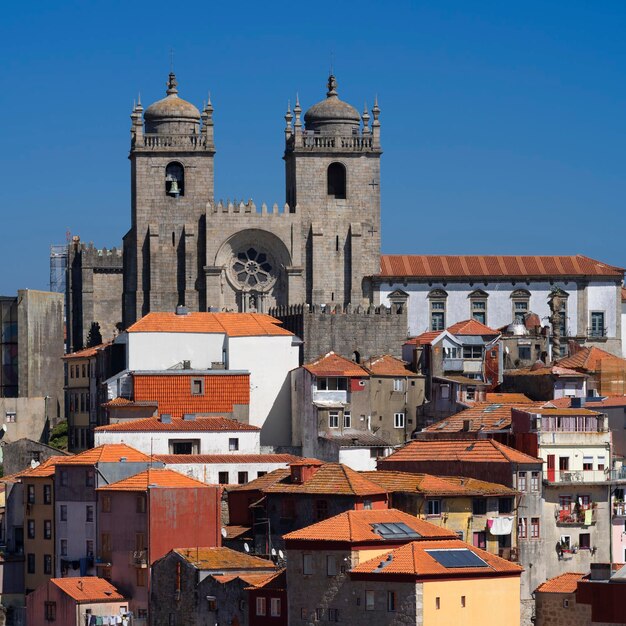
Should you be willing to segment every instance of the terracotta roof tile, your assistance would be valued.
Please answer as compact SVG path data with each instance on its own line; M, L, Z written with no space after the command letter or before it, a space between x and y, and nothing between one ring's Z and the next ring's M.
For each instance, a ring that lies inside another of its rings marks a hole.
M495 336L500 335L500 332L489 327L473 319L463 321L459 322L445 329L451 334L457 336Z
M173 551L199 570L218 570L222 571L235 570L256 570L261 569L275 571L276 567L272 561L264 559L241 552L225 547L200 547L198 548L176 548ZM262 575L266 577L270 574L266 572Z
M605 397L596 401L596 398L590 399L586 399L584 403L585 407L593 410L598 409L614 407L622 407L626 406L626 396L612 396L608 397Z
M246 572L238 572L240 573L228 575L212 574L211 577L222 584L226 584L235 580L240 580L247 584L247 585L254 586L263 582L268 578L267 572L260 573Z
M433 341L441 335L443 331L428 331L419 335L408 340L404 345L431 345Z
M379 461L379 466L385 470L389 462L388 467L392 467L392 463L396 461L444 461L449 460L469 462L516 463L533 464L542 463L541 459L532 457L491 439L467 440L452 440L439 439L435 440L413 440L389 456Z
M239 525L226 525L222 527L225 529L226 533L225 539L230 540L242 537L252 532L252 528L250 527Z
M117 463L123 458L128 462L149 462L151 457L123 443L118 444L104 444L92 449L87 450L71 457L62 457L58 464L69 465L94 465L100 463Z
M351 510L327 519L302 529L284 535L284 540L288 542L292 540L302 540L361 543L366 542L390 542L374 531L373 524L388 523L403 523L426 539L431 538L447 538L456 537L455 533L448 529L442 528L396 509L377 509L372 510Z
M557 363L559 367L582 370L589 371L598 371L600 368L600 362L607 359L618 361L624 361L624 360L595 346L583 348L573 355L562 359Z
M364 362L363 365L369 372L372 376L405 377L417 377L418 374L409 369L406 362L390 355L384 355L376 357L372 357Z
M266 588L274 590L286 590L287 586L286 573L286 569L282 569L270 575L247 589L259 589Z
M467 255L456 256L448 255L381 255L380 277L450 278L474 278L545 277L562 276L573 277L606 276L623 279L624 270L595 260L582 255L568 256L501 256Z
M485 393L485 401L490 403L509 404L533 404L532 400L522 393L512 393L490 392Z
M391 447L390 442L375 434L366 430L346 429L341 432L331 432L330 434L324 435L324 439L338 443L342 447Z
M165 455L154 455L154 458L168 465L175 464L253 464L257 463L269 464L273 463L289 465L300 458L294 455L286 454L244 454L230 453L228 454L198 455L179 454Z
M503 485L465 477L458 477L436 476L428 474L394 471L365 471L360 473L389 492L417 492L426 496L435 495L468 497L486 495L515 495L517 491Z
M63 359L84 358L88 358L96 355L99 350L112 344L112 342L106 342L108 343L103 343L96 346L85 348L72 353L67 354L62 357Z
M96 577L69 577L65 578L53 578L49 581L56 586L67 595L79 603L124 601L125 599L113 585L108 581L104 579Z
M101 404L102 407L115 407L138 406L148 406L152 405L156 407L158 406L158 402L154 401L149 403L143 402L141 404L136 402L135 401L120 397L117 397L109 401Z
M491 576L495 573L502 573L521 574L523 567L466 543L458 539L453 540L423 541L414 541L364 562L352 569L350 573L361 573L376 574L382 577L397 574L407 574L422 577L444 576L448 578L452 576L464 577L475 576ZM452 568L446 567L433 557L433 550L470 550L486 563L488 567L458 567Z
M12 476L15 478L42 478L54 476L56 465L62 463L64 464L73 459L75 457L61 456L50 457L34 468L28 468Z
M293 336L291 332L282 327L280 321L268 315L257 313L229 313L191 312L185 315L167 312L151 312L128 328L127 332L207 333L216 333L225 334L231 337L254 336Z
M503 374L506 376L545 376L552 375L556 377L585 377L586 375L573 369L568 368L557 365L552 366L536 367L508 370Z
M302 367L315 376L334 377L340 376L343 377L353 377L368 378L369 374L365 369L352 361L332 351L307 364Z
M171 422L162 422L160 417L151 417L97 427L95 432L177 432L181 431L196 432L231 431L260 431L258 427L222 417L199 417L193 420L185 420L181 418L172 418Z
M263 491L270 486L291 475L291 471L290 468L279 468L247 483L239 486L234 487L229 491Z
M210 487L206 484L169 469L149 469L145 471L97 489L99 491L147 491L149 487L182 488L208 488Z
M579 582L588 574L572 572L568 572L560 575L548 580L540 585L535 592L560 593L575 593Z

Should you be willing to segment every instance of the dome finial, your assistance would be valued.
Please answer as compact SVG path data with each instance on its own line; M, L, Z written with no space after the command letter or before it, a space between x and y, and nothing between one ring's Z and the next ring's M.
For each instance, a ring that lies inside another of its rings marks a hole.
M329 75L328 82L328 88L327 97L337 96L338 95L337 88L337 81L334 75L332 73Z
M169 77L167 85L168 89L166 90L167 95L175 95L178 93L177 84L175 73L172 70L169 74Z

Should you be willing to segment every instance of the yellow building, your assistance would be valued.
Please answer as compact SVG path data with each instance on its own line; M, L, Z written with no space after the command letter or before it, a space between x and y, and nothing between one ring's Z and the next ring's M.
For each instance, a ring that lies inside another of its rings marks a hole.
M369 480L386 489L390 494L390 506L457 533L459 539L513 562L518 559L517 533L517 502L519 494L513 489L503 485L465 477L450 477L394 471L361 472ZM494 522L498 517L507 522L498 522L497 534L491 533Z

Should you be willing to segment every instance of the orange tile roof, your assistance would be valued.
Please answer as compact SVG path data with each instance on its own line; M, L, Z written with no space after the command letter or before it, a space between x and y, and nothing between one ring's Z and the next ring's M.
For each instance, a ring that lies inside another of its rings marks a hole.
M568 572L560 575L548 580L540 585L535 592L560 593L575 593L579 582L588 574L572 572Z
M107 402L101 404L102 407L118 407L141 406L153 406L157 407L158 403L156 400L151 402L143 401L141 403L121 397L117 397Z
M333 495L350 495L357 496L384 495L387 491L347 466L337 463L324 463L304 484L292 483L289 475L264 489L264 493L307 493Z
M259 431L260 428L249 424L245 424L232 419L221 417L199 417L193 420L185 420L181 418L172 418L171 422L167 423L162 422L160 417L151 417L101 426L93 429L97 432L176 432L180 431L199 432L230 431Z
M94 577L68 577L64 578L53 578L49 581L56 586L67 595L79 603L124 601L125 599L113 585L108 581L102 578Z
M290 454L243 454L231 453L229 454L197 455L180 454L154 455L154 458L166 464L247 464L263 463L290 464L299 460L300 458Z
M372 510L350 510L299 530L288 533L282 538L286 541L295 540L304 540L361 543L366 542L388 542L373 530L372 525L383 523L404 523L425 538L455 538L457 534L448 529L437 526L414 516L395 509L377 509Z
M418 374L409 369L406 362L390 355L384 355L376 357L372 357L364 362L363 365L369 372L372 376L405 377L417 377Z
M331 351L316 360L306 364L302 367L315 376L333 377L341 376L342 377L358 377L365 378L369 377L368 372L362 367L350 360Z
M486 495L516 495L515 490L500 484L488 482L472 478L460 477L435 476L429 474L381 470L377 471L365 471L360 473L389 492L418 492L425 496L438 495L453 497L457 496L466 497Z
M477 278L544 277L565 276L570 277L607 276L623 279L624 269L603 263L582 255L568 256L496 256L474 255L382 255L380 277L448 278Z
M485 393L485 401L490 403L509 404L533 404L532 400L522 393L512 393L490 392Z
M532 366L529 368L507 370L504 374L506 376L542 376L573 377L582 378L587 376L585 374L569 368L562 367L557 365L540 367Z
M290 336L294 334L281 326L282 322L268 315L259 313L193 312L183 315L167 312L151 312L135 323L126 330L130 333L137 332L203 333L216 333L225 334L231 337L256 336Z
M269 588L273 590L286 590L287 586L286 575L286 569L282 569L266 577L262 580L248 588L248 590L255 589Z
M253 480L243 485L239 485L229 490L232 491L263 491L272 485L286 478L291 475L291 468L279 468Z
M149 462L151 457L123 443L117 444L104 444L92 449L87 450L71 457L62 457L62 461L56 462L65 465L94 465L100 463L118 463L123 457L128 462Z
M500 335L500 332L489 327L473 319L463 321L459 322L445 329L452 335L465 336L495 336Z
M178 472L168 469L149 469L145 471L99 488L98 491L147 491L149 487L184 488L210 488L207 484L186 476Z
M465 430L467 421L470 421L468 432L500 431L510 428L511 424L512 408L526 409L533 407L541 408L545 402L524 401L520 404L510 403L476 402L469 408L441 420L425 428L425 432L460 432Z
M12 476L15 478L45 478L54 476L56 465L61 463L64 464L73 459L75 457L67 456L52 456L47 459L34 468L28 468Z
M439 439L435 440L413 440L389 456L378 461L383 470L388 462L401 461L449 461L510 463L516 463L533 464L542 463L541 459L532 457L491 439L466 440L456 439L452 440Z
M621 407L626 406L626 396L610 396L598 401L594 401L597 399L585 399L585 407L592 409L600 408Z
M548 407L563 408L569 408L571 405L571 399L568 397L563 397L561 398L553 399L545 402L545 407L550 408Z
M232 412L234 405L250 405L250 374L221 374L217 375L205 374L188 374L166 375L133 373L134 402L154 401L158 403L159 413L170 414L174 417L181 417L187 413L217 413ZM192 395L191 388L192 380L202 379L204 383L204 395Z
M172 551L179 555L196 568L202 570L218 570L222 571L233 570L253 570L264 569L276 571L276 567L272 561L264 559L231 549L227 547L200 547L198 548L176 548ZM266 578L268 573L262 574Z
M249 533L251 533L252 528L250 527L239 525L226 525L222 527L225 529L226 533L225 539L235 539L244 536Z
M598 371L600 367L600 362L606 359L618 361L623 361L623 359L594 346L583 348L573 355L562 359L557 362L558 366L566 368L590 371Z
M67 354L62 357L63 359L84 358L95 356L99 350L110 345L113 342L106 342L108 343L103 343L96 346L85 348L72 353Z
M267 572L260 573L242 572L241 573L225 575L217 574L212 574L211 577L221 584L226 584L238 579L251 586L254 586L263 582L268 578Z
M521 574L523 568L516 564L468 544L458 539L450 540L426 541L413 541L391 551L359 564L351 570L351 573L365 573L383 576L398 574L406 574L421 577L445 576L447 578L454 576L466 578L470 576L491 576L495 573ZM462 549L471 551L486 563L488 567L461 567L449 568L439 563L429 551L446 550Z
M404 345L431 345L433 341L441 335L443 331L428 331L419 335L408 340Z

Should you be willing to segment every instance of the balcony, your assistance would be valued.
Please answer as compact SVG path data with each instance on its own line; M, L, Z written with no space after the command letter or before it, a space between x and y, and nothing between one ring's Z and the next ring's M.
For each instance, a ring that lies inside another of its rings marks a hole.
M613 516L618 517L626 517L626 503L622 502L614 502L613 505Z
M557 507L555 515L557 525L583 525L588 526L596 523L597 519L597 505L594 503L586 507L581 507L577 506L573 509L561 509Z
M600 340L598 341L606 340L608 336L608 328L604 327L591 327L586 329L587 338L591 340Z
M603 470L552 470L548 469L544 475L547 483L575 484L598 483L610 481L610 472Z
M129 553L129 559L130 565L134 566L138 568L147 568L148 564L147 550L139 550L133 551Z
M462 372L464 368L464 363L463 359L453 358L443 358L443 372Z
M348 392L345 390L314 390L312 393L312 398L313 402L337 404L347 404L349 401Z
M610 480L614 481L618 481L622 480L626 481L626 467L622 467L617 469L613 470L610 471Z

